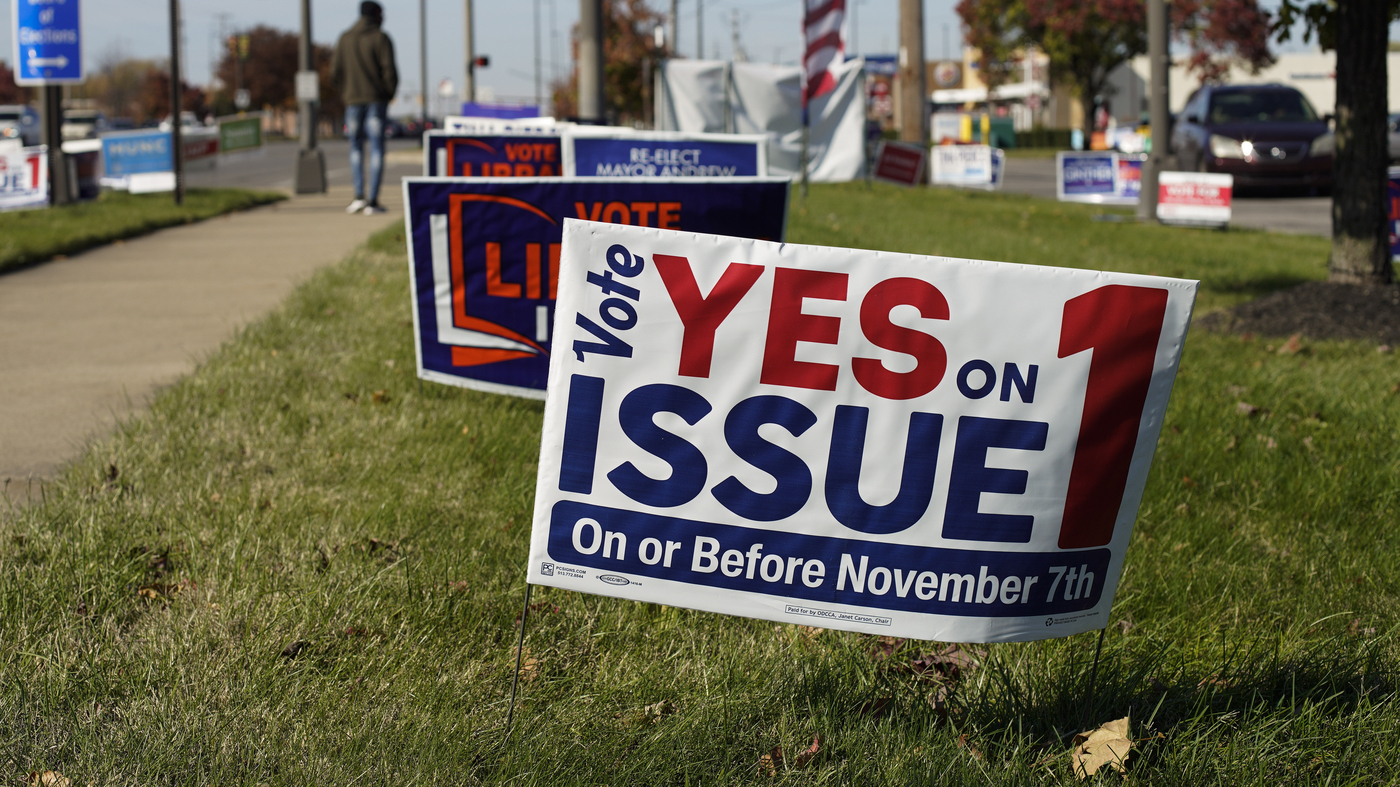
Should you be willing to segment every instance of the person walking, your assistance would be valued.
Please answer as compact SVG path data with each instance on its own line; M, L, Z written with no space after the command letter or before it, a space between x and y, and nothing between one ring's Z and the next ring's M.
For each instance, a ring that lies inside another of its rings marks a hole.
M348 213L380 214L387 211L378 202L383 170L387 107L397 92L398 80L392 40L382 31L383 9L379 3L367 0L360 4L360 19L338 39L332 62L332 77L346 110L346 125L350 146L349 159L352 172L355 197L346 209ZM370 188L365 188L362 150L367 136L369 141Z

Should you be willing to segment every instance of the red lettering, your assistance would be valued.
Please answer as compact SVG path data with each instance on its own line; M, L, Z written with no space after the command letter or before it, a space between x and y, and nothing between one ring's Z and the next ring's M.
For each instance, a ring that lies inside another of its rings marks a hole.
M526 247L526 276L525 289L527 298L536 299L541 298L541 249L539 243L528 243Z
M464 162L462 165L462 171L461 175L467 177L472 177L472 164L469 162Z
M659 202L658 219L657 227L667 229L678 229L679 217L679 213L683 205L678 202Z
M558 145L550 143L537 143L539 148L543 151L541 158L550 161L557 161Z
M557 298L557 292L559 276L559 266L561 254L561 244L549 244L549 263L550 267L549 280L549 299L553 300Z
M548 164L541 165L539 175L543 177L544 176L553 176L556 174L553 167Z
M1106 545L1112 540L1150 384L1169 294L1165 289L1109 284L1065 302L1058 354L1060 359L1092 349L1079 434L1069 480L1058 545L1062 550Z
M519 163L514 166L514 177L531 177L535 175L535 167L531 164Z
M517 283L503 283L501 277L500 244L489 242L485 244L487 295L510 298L521 298L521 285Z
M713 354L715 331L762 274L763 266L731 262L708 296L702 296L687 257L653 254L653 260L684 327L678 374L684 376L708 378Z
M839 370L835 365L798 361L794 358L798 341L834 345L839 338L840 317L804 314L801 309L805 298L841 301L846 299L847 275L843 273L789 268L776 268L760 382L767 384L831 391L835 389Z
M618 202L610 202L603 208L602 215L602 220L604 223L631 224L631 214L628 208L624 203ZM620 221L615 219L620 216Z
M879 359L857 358L852 359L852 372L861 386L875 395L892 400L903 400L917 398L933 390L943 378L947 364L947 353L941 342L931 335L894 324L890 319L891 311L898 305L914 305L923 318L949 320L949 308L946 299L938 289L926 281L912 278L892 278L878 283L867 293L861 304L860 321L862 332L870 342L881 348L913 356L916 360L916 367L908 372L892 372Z
M648 202L633 202L630 207L636 218L636 226L649 226L648 221L648 217L656 210L656 203Z
M499 162L492 165L492 175L498 177L509 177L512 173L512 166L508 163Z
M577 218L582 220L599 221L602 208L602 203L592 203L591 211L585 207L585 203L576 201L575 206Z

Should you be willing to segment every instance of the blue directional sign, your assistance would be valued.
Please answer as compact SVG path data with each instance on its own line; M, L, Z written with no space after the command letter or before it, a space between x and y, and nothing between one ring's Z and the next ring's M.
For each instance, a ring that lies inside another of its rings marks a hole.
M15 81L21 85L39 85L83 82L83 78L80 14L80 0L12 0L14 31Z

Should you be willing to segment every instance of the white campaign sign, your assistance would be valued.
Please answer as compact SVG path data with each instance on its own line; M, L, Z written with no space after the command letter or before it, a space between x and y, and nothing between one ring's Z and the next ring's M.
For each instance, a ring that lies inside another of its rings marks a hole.
M1195 296L1195 281L776 243L566 220L528 576L531 583L734 615L939 641L1018 641L1062 636L1105 627L1170 394Z
M42 207L47 207L49 200L47 158L47 148L43 146L26 148L16 146L5 150L0 150L0 211Z
M937 145L932 148L933 160L933 182L938 185L990 188L1000 186L995 171L997 151L986 145Z

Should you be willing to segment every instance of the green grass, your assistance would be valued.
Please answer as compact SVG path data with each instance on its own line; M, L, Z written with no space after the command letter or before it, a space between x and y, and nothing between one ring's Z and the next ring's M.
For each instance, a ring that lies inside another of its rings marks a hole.
M92 784L1075 784L1065 752L1081 723L1094 637L984 647L983 663L954 682L944 713L929 704L938 687L905 667L933 643L904 642L882 659L875 639L536 588L526 644L528 664L512 739L504 740L539 438L541 404L414 381L402 231L396 227L302 287L273 315L247 329L115 435L84 453L41 502L0 522L0 762L10 777L51 769ZM1400 361L1366 343L1312 343L1300 354L1280 355L1261 340L1198 333L1190 336L1098 671L1092 724L1131 714L1139 744L1129 781L1154 785L1393 785L1400 766L1396 681L1400 489ZM1220 306L1277 285L1322 275L1325 247L1308 238L1188 232L1089 222L1089 210L1017 198L814 186L804 214L795 203L790 239L1175 273L1215 282L1202 296ZM818 735L822 751L807 767L763 774L757 760L779 746L789 762ZM1027 222L1019 233L993 230L998 219ZM1262 409L1242 416L1240 400Z
M189 189L182 206L176 206L170 194L131 195L124 192L104 192L97 201L46 209L0 213L0 272L48 260L58 255L66 255L177 224L184 224L284 199L282 193L234 189Z

